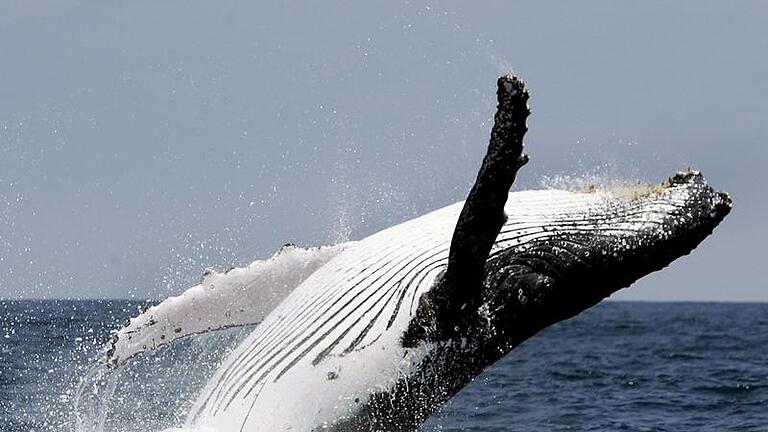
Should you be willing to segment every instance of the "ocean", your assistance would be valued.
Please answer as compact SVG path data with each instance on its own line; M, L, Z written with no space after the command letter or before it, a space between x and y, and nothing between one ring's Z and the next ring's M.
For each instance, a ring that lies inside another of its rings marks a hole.
M423 426L422 431L768 431L768 304L604 302L572 319L552 326L523 344L475 380ZM158 431L183 425L184 414L219 358L251 329L237 328L186 338L112 371L103 364L104 350L113 330L138 311L140 301L0 301L0 432Z

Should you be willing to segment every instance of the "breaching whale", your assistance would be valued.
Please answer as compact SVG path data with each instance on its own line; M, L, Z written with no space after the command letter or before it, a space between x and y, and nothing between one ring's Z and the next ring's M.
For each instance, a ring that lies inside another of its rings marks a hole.
M225 273L207 272L200 285L143 312L115 335L107 359L116 367L138 353L187 335L234 325L259 324L224 360L200 393L188 417L187 426L227 431L412 431L488 366L548 325L572 317L643 276L692 251L731 210L730 196L713 190L697 171L677 173L660 184L568 191L551 190L508 192L519 170L528 160L522 146L529 112L527 92L521 80L510 75L498 78L498 105L488 151L466 200L395 226L358 241L313 250L287 246L271 259Z

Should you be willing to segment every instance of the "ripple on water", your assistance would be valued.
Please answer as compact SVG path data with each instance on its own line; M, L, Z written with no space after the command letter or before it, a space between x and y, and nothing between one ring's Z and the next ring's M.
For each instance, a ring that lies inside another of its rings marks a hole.
M424 425L421 432L438 431L636 431L766 431L768 411L768 304L604 303L573 319L548 328L487 371ZM225 349L245 333L220 333L194 337L137 360L115 375L93 366L111 331L135 312L138 302L0 302L0 432L64 432L85 431L132 432L220 432L178 429L196 392ZM80 417L72 415L77 402Z

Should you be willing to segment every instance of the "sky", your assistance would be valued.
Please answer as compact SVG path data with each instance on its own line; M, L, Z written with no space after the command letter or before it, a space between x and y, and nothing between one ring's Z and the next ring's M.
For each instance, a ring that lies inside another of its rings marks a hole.
M310 247L361 237L465 198L487 145L495 104L495 79L511 70L523 77L532 93L527 146L532 159L518 177L515 190L588 182L661 181L681 168L699 168L712 185L733 194L734 211L694 253L611 297L626 300L768 301L768 284L764 275L768 184L764 177L768 131L768 1L737 1L423 2L417 1L357 2L109 0L40 0L33 2L0 1L0 298L164 298L197 283L205 268L226 269L269 257L286 241Z

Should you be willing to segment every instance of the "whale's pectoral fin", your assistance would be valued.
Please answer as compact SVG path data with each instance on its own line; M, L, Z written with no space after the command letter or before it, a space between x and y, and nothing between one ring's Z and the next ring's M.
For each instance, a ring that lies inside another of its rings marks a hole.
M304 249L288 244L268 260L254 262L244 268L235 268L225 273L206 270L200 284L175 297L171 297L143 311L115 333L108 348L107 357L108 364L118 366L136 354L157 348L178 339L192 335L237 326L257 324L283 299L317 269L337 255L353 242L327 247Z
M506 219L504 207L510 189L520 168L528 162L528 157L523 151L523 137L527 130L526 120L530 112L527 102L529 95L522 81L513 75L505 75L498 79L497 99L498 103L489 145L476 180L465 202L454 231L450 247L448 267L432 289L422 297L416 316L404 336L404 344L425 338L440 339L448 338L457 333L473 318L480 301L485 264L494 242Z

